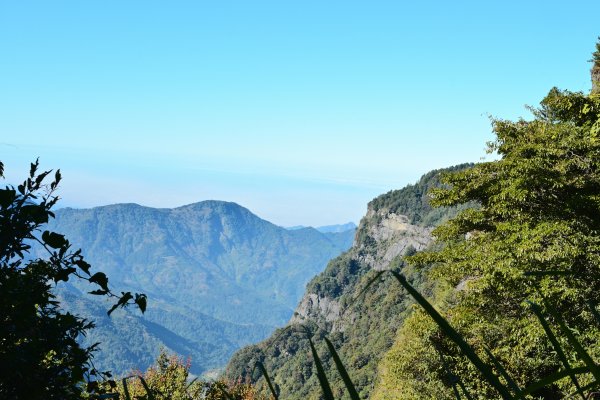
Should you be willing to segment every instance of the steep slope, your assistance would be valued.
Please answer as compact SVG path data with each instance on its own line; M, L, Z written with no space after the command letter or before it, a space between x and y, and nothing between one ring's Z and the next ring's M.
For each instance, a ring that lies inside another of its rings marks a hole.
M411 300L392 279L384 279L363 292L372 276L369 272L403 266L401 259L403 255L423 249L432 243L431 233L432 226L456 213L457 209L431 209L427 197L428 189L439 185L439 174L446 170L436 170L425 175L415 184L383 195L370 202L366 216L361 220L352 249L330 262L325 270L311 281L287 328L278 331L267 340L257 345L244 348L235 354L227 367L226 374L229 379L241 378L256 381L261 379L254 366L258 360L265 364L282 397L292 399L320 399L320 389L306 337L308 330L317 344L320 355L329 372L336 398L347 396L321 338L326 335L335 345L362 397L367 399L372 391L376 376L377 365L394 340L397 331L410 311ZM426 293L431 290L431 285L424 277L424 271L415 271L405 267L403 272L420 290ZM466 168L466 164L449 169Z
M95 269L106 272L113 287L123 290L141 291L149 296L148 313L142 317L130 314L109 320L104 318L106 305L89 305L96 300L81 294L78 286L70 286L61 293L73 309L96 321L99 327L97 336L107 334L105 342L114 343L99 356L102 366L121 372L129 368L145 368L158 350L159 343L183 355L193 355L192 371L198 373L223 365L234 350L247 343L264 337L276 326L284 324L290 317L293 309L302 295L306 282L323 268L328 260L348 248L354 235L351 231L344 234L325 234L311 228L289 231L261 219L237 204L217 201L206 201L173 209L155 209L132 204L121 204L82 210L72 209L57 210L56 217L49 225L49 229L66 235L75 248L81 248ZM140 334L145 340L133 338ZM124 350L115 351L115 346Z

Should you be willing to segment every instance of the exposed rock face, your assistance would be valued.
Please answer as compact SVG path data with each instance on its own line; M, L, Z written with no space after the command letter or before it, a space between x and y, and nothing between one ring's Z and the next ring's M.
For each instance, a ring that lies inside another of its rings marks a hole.
M320 399L321 391L311 355L312 351L306 338L307 333L311 334L318 351L327 352L322 338L328 337L336 348L357 388L360 398L369 398L377 373L377 365L394 341L396 333L410 311L412 301L407 292L387 274L382 274L379 282L372 280L378 276L371 272L392 269L401 270L418 290L427 286L426 271L406 266L401 259L402 255L425 249L432 241L432 227L460 212L459 208L433 209L429 203L428 190L440 186L440 174L470 168L469 164L429 172L413 185L383 194L369 202L368 209L357 230L352 248L330 262L325 270L309 282L304 295L287 327L277 331L268 339L256 345L244 348L233 356L226 370L226 378L255 381L261 379L254 366L258 360L265 365L274 383L280 387L280 397L292 400ZM341 381L332 381L334 393L345 393L345 387Z
M339 303L337 300L326 297L320 297L319 295L312 293L307 293L302 299L289 323L291 324L303 322L309 315L315 316L317 314L328 323L333 323L340 318L340 312L341 308Z
M419 251L423 249L432 242L431 230L433 229L410 224L406 216L393 213L388 213L386 209L376 212L369 210L365 219L370 221L367 230L369 235L375 242L375 247L368 243L357 243L359 250L363 250L359 256L360 260L366 263L372 268L376 270L384 270L388 268L391 261L397 257L406 253L409 248Z
M350 257L376 271L388 269L394 259L405 254L410 249L419 251L427 247L433 240L431 233L433 228L420 226L411 224L406 216L393 213L386 209L376 211L369 209L366 215L361 221L358 231L364 230L368 234L362 238L357 234L354 245L350 251ZM345 315L344 322L340 320L342 307L337 299L307 292L302 299L289 323L291 324L304 322L308 320L319 321L330 327L331 331L344 331L345 325L351 323L352 315Z

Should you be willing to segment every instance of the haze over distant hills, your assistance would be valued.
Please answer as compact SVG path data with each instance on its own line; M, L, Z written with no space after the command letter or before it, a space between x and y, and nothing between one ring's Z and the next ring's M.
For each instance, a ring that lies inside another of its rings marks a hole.
M147 314L141 316L134 312L115 312L111 318L106 317L107 305L84 293L87 288L68 283L57 293L70 309L97 322L97 327L86 340L103 342L97 363L116 372L149 366L161 345L192 358L192 372L199 374L224 365L231 354L240 346L263 339L276 327L288 321L302 296L306 283L315 275L324 269L328 260L340 254L351 246L355 230L321 232L313 228L288 230L261 219L245 208L233 203L218 201L204 201L172 209L156 209L133 204L120 204L88 209L59 209L47 229L64 234L76 248L81 248L94 270L106 272L114 289L120 291L128 290L146 293L149 297Z
M349 222L344 224L338 224L330 225L315 227L313 228L320 232L325 233L335 233L346 232L350 230L356 230L357 226L354 222ZM300 229L309 228L308 226L298 225L296 226L286 227L286 229L291 230L296 230Z

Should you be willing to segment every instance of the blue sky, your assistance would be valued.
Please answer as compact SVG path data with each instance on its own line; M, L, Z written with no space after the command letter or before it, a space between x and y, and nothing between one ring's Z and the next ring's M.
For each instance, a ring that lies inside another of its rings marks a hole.
M0 2L0 158L6 165L7 182L15 182L25 176L29 162L39 155L43 168L61 168L64 178L60 193L63 206L86 207L127 201L157 207L172 207L207 199L235 200L267 220L283 225L320 225L360 220L370 198L413 182L428 170L485 158L485 142L491 139L489 115L511 119L528 116L524 104L536 105L552 86L578 91L589 91L589 59L599 32L599 1L472 1L405 2L401 1L277 1L38 1Z

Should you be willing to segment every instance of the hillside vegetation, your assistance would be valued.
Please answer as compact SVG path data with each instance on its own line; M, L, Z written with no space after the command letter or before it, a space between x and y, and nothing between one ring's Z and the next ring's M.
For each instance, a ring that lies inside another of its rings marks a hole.
M412 315L400 329L394 345L382 364L376 399L412 399L417 397L455 398L454 394L441 385L451 370L474 399L517 398L520 391L559 372L579 370L534 390L531 398L557 399L579 394L581 398L593 398L593 390L585 386L600 381L595 362L600 356L600 329L597 307L600 300L600 144L600 100L599 96L552 89L534 112L533 121L493 121L497 140L489 146L503 157L499 160L479 164L470 169L447 177L449 188L432 192L436 203L445 206L476 200L482 207L463 212L434 231L444 246L411 257L410 262L417 267L429 268L433 263L431 274L440 284L454 289L434 296L447 319L477 353L482 354L503 381L495 382L484 377L481 368L475 366L422 310ZM441 353L447 365L442 364Z
M97 356L97 364L121 374L133 368L146 369L156 357L161 345L181 355L192 357L191 373L199 374L223 366L234 351L243 345L261 340L290 318L308 280L324 268L328 260L350 247L354 236L354 230L338 233L322 233L312 228L289 231L259 218L234 202L207 201L173 209L157 209L131 204L114 205L89 209L60 209L49 223L49 229L65 234L77 248L81 248L93 265L106 272L114 283L124 290L144 291L150 299L147 313L143 316L125 312L108 318L105 311L106 305L99 302L79 286L69 283L60 286L58 293L68 310L95 321L98 326L84 339L86 343L101 342L102 351Z
M287 328L276 331L270 338L260 344L244 348L235 354L227 367L226 374L229 379L261 381L260 371L253 366L258 361L263 362L280 391L281 399L320 399L321 392L304 327L310 330L322 356L337 398L345 396L344 384L338 376L321 338L327 336L336 347L362 397L367 398L373 389L378 363L393 343L396 333L411 310L412 301L392 280L385 280L367 290L358 301L356 299L369 281L369 271L403 266L402 256L426 248L431 242L432 224L456 214L458 207L452 207L441 210L432 208L426 195L428 188L440 186L439 176L444 172L460 170L471 166L467 164L444 170L436 170L425 175L415 184L380 196L369 203L368 211L358 227L357 240L352 249L331 261L325 270L309 282L305 294ZM424 270L404 269L414 284L426 293L432 290L432 284L424 279Z
M242 349L233 357L227 369L228 378L242 377L257 383L267 378L254 367L262 364L270 374L269 386L284 399L373 398L383 400L432 398L439 399L526 399L597 398L600 381L600 311L600 128L600 98L595 84L591 95L552 89L537 108L530 108L533 120L492 120L496 139L488 148L500 156L497 160L453 168L443 175L434 170L415 185L373 199L359 227L353 249L329 263L327 269L308 284L307 291L288 326L260 344ZM599 68L596 56L592 73Z

